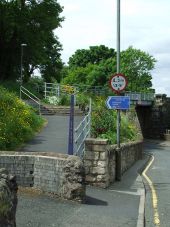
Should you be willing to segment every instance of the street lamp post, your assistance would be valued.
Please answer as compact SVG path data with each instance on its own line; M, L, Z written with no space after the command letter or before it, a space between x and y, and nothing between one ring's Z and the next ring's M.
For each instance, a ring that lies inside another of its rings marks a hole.
M23 80L23 52L24 54L23 50L25 46L26 48L27 44L23 43L21 45L21 62L20 75L20 83L22 86Z

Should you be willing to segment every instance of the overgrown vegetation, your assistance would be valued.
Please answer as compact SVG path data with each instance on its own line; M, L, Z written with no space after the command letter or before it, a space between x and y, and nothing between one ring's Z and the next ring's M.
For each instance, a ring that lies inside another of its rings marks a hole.
M38 117L32 108L31 108L23 102L12 93L8 92L5 88L1 87L0 88L0 149L3 150L11 150L15 149L20 145L31 138L34 134L37 131L41 128L44 122L43 117L42 119L39 115Z
M92 136L96 138L103 138L108 139L111 144L115 144L117 136L116 135L117 132L116 129L117 115L115 110L107 110L105 102L102 98L98 98L100 99L97 99L93 108L92 117ZM121 122L120 139L121 143L136 140L138 139L137 136L139 134L138 130L134 124L128 118L125 113L121 113Z

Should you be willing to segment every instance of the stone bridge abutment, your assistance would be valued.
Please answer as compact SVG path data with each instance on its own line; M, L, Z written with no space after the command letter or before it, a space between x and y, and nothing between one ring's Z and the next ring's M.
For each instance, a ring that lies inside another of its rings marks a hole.
M166 95L165 95L160 94L155 96L155 100L152 105L148 106L142 105L136 105L136 111L140 125L142 133L144 138L149 139L166 139L165 135L168 129L170 129L170 98L166 97Z

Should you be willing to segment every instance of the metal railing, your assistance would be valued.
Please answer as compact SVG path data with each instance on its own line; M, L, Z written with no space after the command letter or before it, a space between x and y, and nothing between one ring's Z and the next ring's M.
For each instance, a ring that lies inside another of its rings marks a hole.
M46 83L45 81L44 89L45 87L44 92L45 99L50 96L55 96L59 97L61 93L70 94L74 94L72 93L76 94L77 92L77 90L75 86L67 85L62 85L55 83Z
M41 110L40 112L41 106L41 102L39 98L29 91L29 90L22 86L20 86L20 99L22 99L22 94L23 94L31 100L35 105L33 106L37 105L35 106L39 106L38 107L39 114L41 114Z
M80 123L76 129L74 131L74 154L80 157L81 158L83 157L85 149L85 139L89 136L90 138L91 122L91 100L90 98L89 109L88 113Z
M130 98L130 100L135 101L154 101L154 97L155 97L154 93L142 93L132 92L134 93L130 92L126 92L125 95L125 96L129 96Z
M44 86L45 90L44 88L44 93L45 99L50 96L55 96L59 97L60 95L60 85L59 84L51 83L47 83L45 82Z

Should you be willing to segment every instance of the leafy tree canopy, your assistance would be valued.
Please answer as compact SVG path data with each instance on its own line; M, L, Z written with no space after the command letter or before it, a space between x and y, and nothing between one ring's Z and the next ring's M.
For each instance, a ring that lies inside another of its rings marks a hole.
M69 68L86 67L88 63L94 64L98 64L103 60L105 60L114 56L115 56L115 52L114 49L106 47L107 46L102 45L98 46L90 46L90 48L88 49L80 49L75 52L69 59L68 65L69 63Z
M54 35L53 30L60 26L63 19L60 15L62 8L56 0L1 0L0 3L0 77L1 80L14 79L19 78L20 73L21 51L21 44L26 43L28 47L24 47L23 65L24 71L24 79L27 80L36 68L39 68L42 73L42 76L45 77L49 72L49 68L52 72L53 76L58 77L57 72L61 69L62 65L60 58L61 45L58 40Z
M151 56L147 53L129 46L127 50L121 52L121 73L127 76L128 82L128 86L126 90L133 91L146 91L151 89L152 85L151 78L152 80L151 71L154 67L156 60ZM113 57L103 59L97 63L87 63L84 67L82 66L72 67L72 62L67 69L67 76L64 78L63 83L79 84L79 85L83 84L89 86L103 86L108 87L108 82L111 76L116 73L116 58L115 53Z

